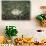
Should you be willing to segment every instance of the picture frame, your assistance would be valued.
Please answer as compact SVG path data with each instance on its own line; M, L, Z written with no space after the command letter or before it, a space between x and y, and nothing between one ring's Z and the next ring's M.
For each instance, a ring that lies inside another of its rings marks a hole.
M21 1L23 0L19 1L5 1L3 0L2 3L2 20L30 20L30 1Z

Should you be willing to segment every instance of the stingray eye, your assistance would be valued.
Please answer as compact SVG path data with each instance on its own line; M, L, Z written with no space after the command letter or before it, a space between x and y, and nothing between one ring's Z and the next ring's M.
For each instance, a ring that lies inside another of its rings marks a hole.
M42 30L37 30L37 32L42 32Z

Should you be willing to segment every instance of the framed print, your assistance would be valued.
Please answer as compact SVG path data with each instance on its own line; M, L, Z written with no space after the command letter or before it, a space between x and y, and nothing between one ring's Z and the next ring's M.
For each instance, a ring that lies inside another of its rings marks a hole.
M2 20L30 20L30 1L2 1Z

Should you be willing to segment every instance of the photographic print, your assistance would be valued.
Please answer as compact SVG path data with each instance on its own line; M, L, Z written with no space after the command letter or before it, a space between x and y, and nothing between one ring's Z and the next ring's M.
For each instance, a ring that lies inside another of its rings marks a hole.
M2 20L30 20L30 1L2 1Z

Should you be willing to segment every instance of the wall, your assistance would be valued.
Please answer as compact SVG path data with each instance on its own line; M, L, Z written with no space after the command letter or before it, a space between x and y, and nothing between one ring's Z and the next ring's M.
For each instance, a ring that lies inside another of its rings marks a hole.
M35 16L41 13L40 8L40 6L45 5L46 5L46 0L31 0L31 20L27 21L19 21L13 20L15 21L11 20L12 21L8 20L10 21L7 20L3 21L5 20L1 20L1 17L2 13L1 15L2 11L1 12L2 8L1 5L2 7L1 3L2 4L0 0L0 34L4 34L4 33L5 29L4 31L6 25L12 25L16 26L19 33L18 32L18 36L21 36L23 33L24 36L28 36L28 37L32 35L32 34L36 34L36 30L39 29L41 29L46 30L46 28L43 28L39 26L35 18ZM41 36L40 35L40 37L41 37Z

